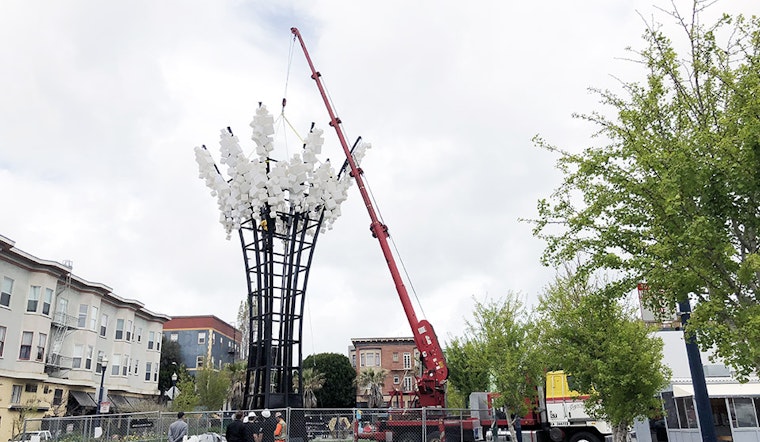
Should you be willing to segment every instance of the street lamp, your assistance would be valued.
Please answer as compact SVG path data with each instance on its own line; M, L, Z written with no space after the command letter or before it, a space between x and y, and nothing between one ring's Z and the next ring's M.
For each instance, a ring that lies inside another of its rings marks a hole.
M104 381L105 373L107 368L108 360L107 356L104 355L101 360L101 374L100 387L98 403L98 407L97 414L101 414L101 407L103 402L104 390Z
M171 376L172 388L172 404L173 404L175 396L176 388L176 384L178 377L175 371Z

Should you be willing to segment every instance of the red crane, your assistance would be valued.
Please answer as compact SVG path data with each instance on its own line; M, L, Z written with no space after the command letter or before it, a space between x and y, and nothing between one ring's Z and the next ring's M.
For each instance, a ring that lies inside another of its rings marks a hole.
M424 407L435 406L445 407L445 385L448 375L448 370L443 353L432 325L426 320L418 320L388 243L388 227L379 220L362 178L363 170L357 166L340 125L341 121L335 114L328 99L320 78L321 74L315 69L302 37L297 28L293 27L291 31L298 40L302 48L312 74L311 77L316 83L330 117L330 124L336 132L350 168L350 176L354 178L371 219L370 229L373 236L378 240L396 288L398 295L411 328L416 346L420 353L423 370L422 375L417 378L417 384L420 406Z

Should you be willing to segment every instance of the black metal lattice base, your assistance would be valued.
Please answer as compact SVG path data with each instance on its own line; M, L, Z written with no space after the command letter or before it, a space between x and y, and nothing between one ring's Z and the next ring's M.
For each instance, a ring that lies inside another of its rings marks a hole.
M258 225L252 218L242 225L239 232L245 262L248 286L249 330L249 347L244 402L247 409L302 407L302 399L296 387L302 384L301 368L302 356L302 322L307 281L312 258L322 219L310 219L306 213L277 213L279 223L268 217Z

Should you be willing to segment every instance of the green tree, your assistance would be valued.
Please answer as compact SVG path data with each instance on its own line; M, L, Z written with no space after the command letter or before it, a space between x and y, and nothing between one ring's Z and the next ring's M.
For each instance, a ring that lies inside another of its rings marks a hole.
M486 367L478 363L477 354L479 350L474 341L464 338L455 338L445 347L444 351L449 371L447 398L447 404L451 407L455 407L451 399L452 387L464 398L459 407L464 408L469 407L469 395L473 392L483 392L488 391L489 385L489 380L488 371Z
M196 391L194 378L186 371L180 371L178 375L177 387L179 394L174 398L173 405L173 411L193 411L200 402L200 399Z
M215 370L206 363L203 367L195 373L195 385L199 400L199 404L209 410L220 410L226 401L230 387L230 372L225 370Z
M168 340L162 337L161 350L161 355L159 372L158 387L160 391L164 392L169 390L172 386L171 375L179 371L181 364L181 350L178 342Z
M356 385L360 390L365 391L368 399L367 403L369 408L380 408L385 407L385 404L383 392L385 378L388 372L385 369L368 367L360 371L358 376L355 379Z
M320 408L348 408L356 406L356 392L354 386L354 381L356 373L349 359L344 355L333 353L322 353L308 356L303 362L302 368L312 368L325 375L325 383L323 388L315 392L318 404Z
M514 421L529 412L526 398L535 398L537 383L541 377L541 368L537 360L534 340L530 339L531 327L530 315L523 303L515 293L509 292L502 300L490 300L484 303L475 300L474 320L468 322L462 342L470 342L474 349L467 354L471 359L470 364L487 370L489 380L494 387L493 391L499 394L494 403L494 407L504 407L508 420L512 440L516 440Z
M448 383L446 393L446 408L453 409L469 409L469 394L467 395L463 394L453 383Z
M538 201L538 218L534 233L548 242L543 259L554 266L580 258L584 259L578 273L588 275L601 271L617 276L601 289L611 297L630 292L639 281L646 281L655 295L648 300L652 308L671 307L690 298L696 301L692 318L685 330L695 336L703 349L714 346L719 357L745 375L760 369L760 309L757 290L760 283L760 218L758 214L760 199L760 18L723 17L711 26L700 25L700 12L709 2L697 0L688 18L675 11L671 14L683 29L686 53L681 53L656 23L648 26L644 34L645 47L633 55L647 71L645 83L625 83L623 97L609 91L596 90L603 104L615 112L611 117L599 112L578 116L599 128L597 139L604 141L579 153L564 152L536 137L536 144L559 154L557 166L565 175L562 183L549 199Z
M570 269L560 275L547 288L542 296L537 310L540 318L537 329L542 348L542 360L547 367L562 369L573 378L575 386L579 392L590 395L585 405L589 415L606 420L613 426L613 437L616 442L629 440L628 430L636 418L654 416L661 412L662 407L658 394L668 383L671 372L663 365L662 340L651 335L651 330L630 311L625 309L618 300L601 294L585 280L577 278Z

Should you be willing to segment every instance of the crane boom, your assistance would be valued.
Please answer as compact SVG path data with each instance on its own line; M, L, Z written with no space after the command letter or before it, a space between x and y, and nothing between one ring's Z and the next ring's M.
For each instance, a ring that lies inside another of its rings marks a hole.
M321 74L315 69L302 37L297 28L293 27L291 31L299 41L312 74L311 77L316 83L328 112L330 119L329 125L335 129L350 169L350 176L354 178L358 187L371 221L370 227L373 237L377 238L381 248L408 321L411 327L416 347L420 352L423 369L422 376L418 377L417 381L420 406L445 406L445 383L448 376L448 370L443 353L432 326L427 320L418 320L405 286L388 243L388 227L380 221L378 217L362 178L363 170L357 166L340 125L341 121L335 114L329 101L320 78Z

